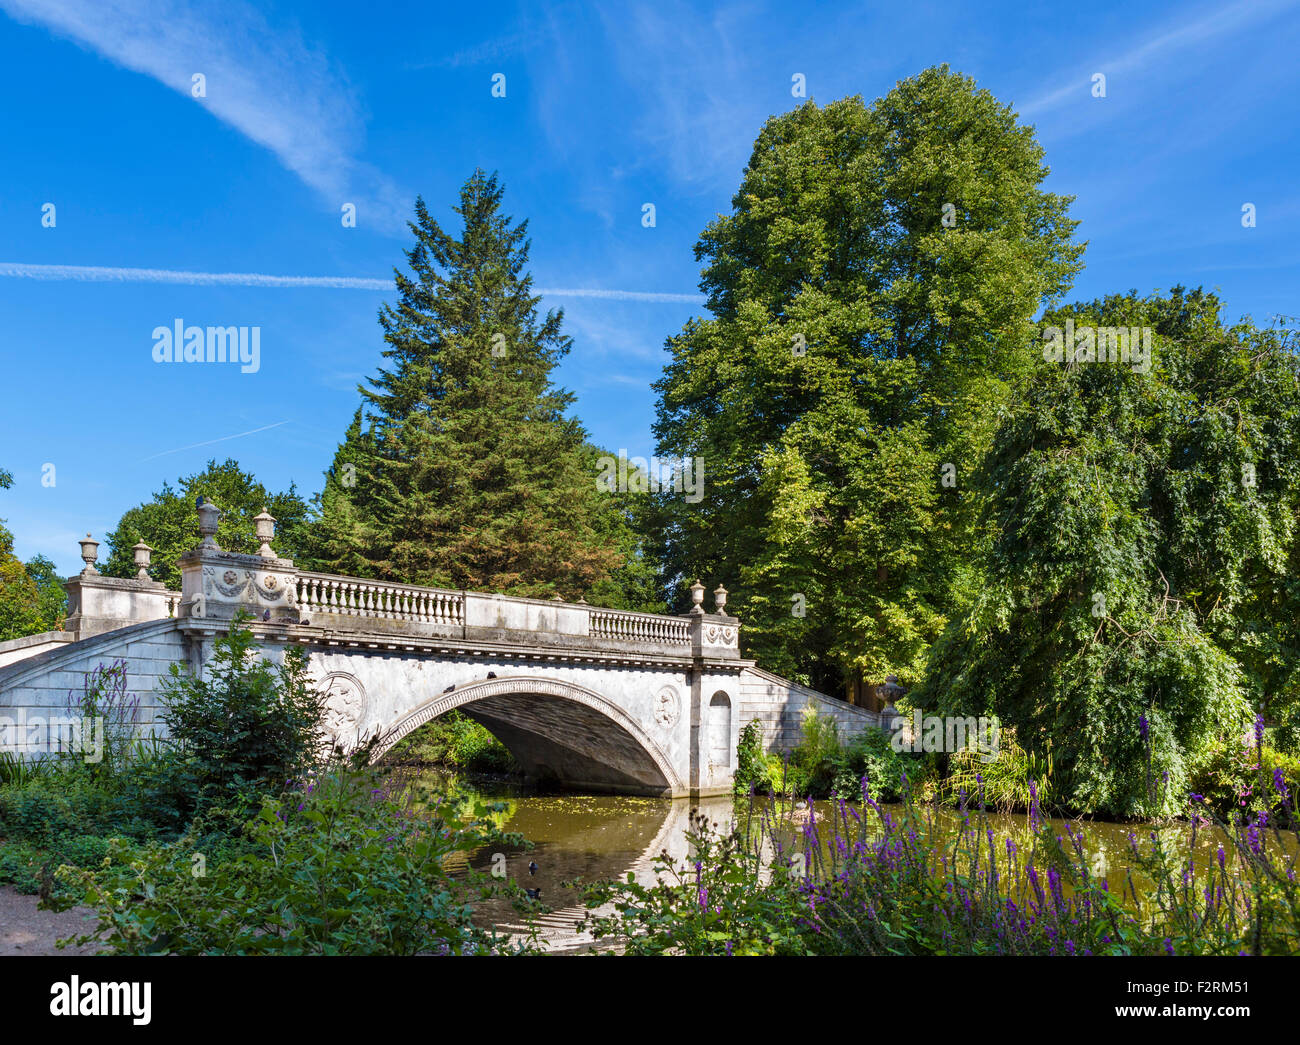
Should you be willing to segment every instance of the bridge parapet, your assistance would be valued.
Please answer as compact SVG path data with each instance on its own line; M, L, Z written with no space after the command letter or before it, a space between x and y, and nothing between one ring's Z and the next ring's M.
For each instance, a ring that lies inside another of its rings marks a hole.
M174 616L186 621L220 625L242 611L269 624L288 625L297 639L320 635L331 641L352 636L377 637L387 640L443 638L462 641L531 646L560 651L584 651L652 660L685 661L739 660L739 621L725 613L727 591L720 587L714 592L716 613L706 613L702 606L704 587L697 582L691 588L693 604L688 615L668 615L612 609L559 599L545 600L430 587L300 570L290 560L279 558L270 546L275 520L264 511L256 520L261 547L256 555L233 553L220 548L214 540L221 511L211 502L201 501L199 508L201 543L181 557L182 591L174 594L148 577L149 548L137 547L138 579L102 578L94 567L94 540L82 541L87 570L68 585L75 612L68 625L78 638L140 622Z

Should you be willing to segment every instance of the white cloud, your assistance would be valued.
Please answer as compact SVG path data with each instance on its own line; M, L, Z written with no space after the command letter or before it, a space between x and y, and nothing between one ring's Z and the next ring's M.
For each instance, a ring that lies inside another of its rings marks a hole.
M365 139L361 108L350 86L322 52L308 45L295 25L269 25L263 15L241 0L224 0L217 6L183 0L0 0L0 9L21 22L40 25L128 69L147 75L190 99L194 74L205 76L207 97L191 99L218 119L266 149L334 208L353 201L362 217L384 227L402 228L409 202L390 179L356 157Z
M1185 11L1179 10L1175 27L1157 32L1142 43L1111 58L1099 55L1086 74L1046 93L1017 108L1019 116L1026 117L1051 110L1067 102L1089 97L1094 71L1110 77L1130 70L1155 66L1161 59L1170 60L1178 53L1207 41L1217 41L1294 6L1296 0L1276 0L1270 3L1263 0L1240 0L1194 21L1189 21ZM1185 73L1194 72L1195 68L1184 63L1178 67Z

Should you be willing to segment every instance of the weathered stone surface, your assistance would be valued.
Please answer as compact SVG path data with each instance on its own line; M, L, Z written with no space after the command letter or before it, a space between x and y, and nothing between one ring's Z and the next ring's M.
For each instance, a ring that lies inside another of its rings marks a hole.
M161 686L174 663L203 672L216 639L239 611L247 613L265 657L279 663L289 642L309 649L311 669L327 699L326 728L345 749L378 735L380 755L413 729L456 707L485 725L505 743L532 778L577 788L696 797L731 791L740 727L755 718L762 722L769 750L789 750L799 739L803 709L815 706L851 733L879 724L879 717L758 669L739 654L740 621L724 613L726 592L715 591L716 613L702 611L702 585L693 586L693 612L682 617L624 612L586 605L419 587L304 572L267 552L254 556L226 553L212 541L216 518L208 520L203 544L181 558L182 593L171 593L152 581L107 579L89 570L67 584L75 610L67 631L0 646L0 698L0 720L47 720L63 709L95 666L126 659L129 689L140 698L138 725L142 731L162 730ZM49 751L49 730L22 728L0 744L27 756Z

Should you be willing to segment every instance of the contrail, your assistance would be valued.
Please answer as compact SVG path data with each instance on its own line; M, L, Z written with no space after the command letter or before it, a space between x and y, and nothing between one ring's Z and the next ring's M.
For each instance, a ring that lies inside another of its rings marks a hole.
M38 280L100 282L134 282L197 285L231 285L261 287L322 287L348 289L383 290L393 286L390 281L352 277L310 276L280 276L252 273L218 273L137 268L10 263L0 262L0 276Z
M164 456L191 449L239 438L271 429L290 423L289 419L241 433L201 442L166 451L141 459L140 463Z
M393 289L393 281L360 277L336 276L284 276L255 273L221 273L142 268L35 264L0 261L0 277L53 281L157 283L208 286L239 286L281 288L323 288L380 291ZM537 293L545 296L667 303L701 303L706 299L700 294L668 293L613 289L581 288L535 288Z

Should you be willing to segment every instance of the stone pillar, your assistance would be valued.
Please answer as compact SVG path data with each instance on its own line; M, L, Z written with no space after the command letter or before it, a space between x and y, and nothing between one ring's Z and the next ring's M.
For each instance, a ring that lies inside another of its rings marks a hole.
M82 573L63 583L68 595L68 612L64 629L80 639L147 621L167 618L167 592L164 584L151 580L147 571L151 549L142 543L135 545L135 559L138 569L135 579L104 577L96 567L98 542L88 535L80 542L84 567Z
M711 742L705 720L705 708L714 691L719 688L717 675L728 668L727 662L739 661L739 620L725 613L727 591L721 586L714 591L716 613L709 614L702 609L704 586L697 581L691 586L692 606L686 616L689 621L693 665L690 675L690 749L688 786L693 797L714 788L715 782L708 779L709 747ZM739 686L728 686L736 691L732 703L732 717L734 722L738 713Z
M297 570L292 561L275 557L269 545L274 520L264 512L256 518L261 551L268 554L248 555L224 551L214 541L221 513L213 502L204 501L199 507L201 541L198 547L181 556L182 596L178 615L183 618L229 621L241 610L255 619L279 624L298 623L299 617L296 601Z

